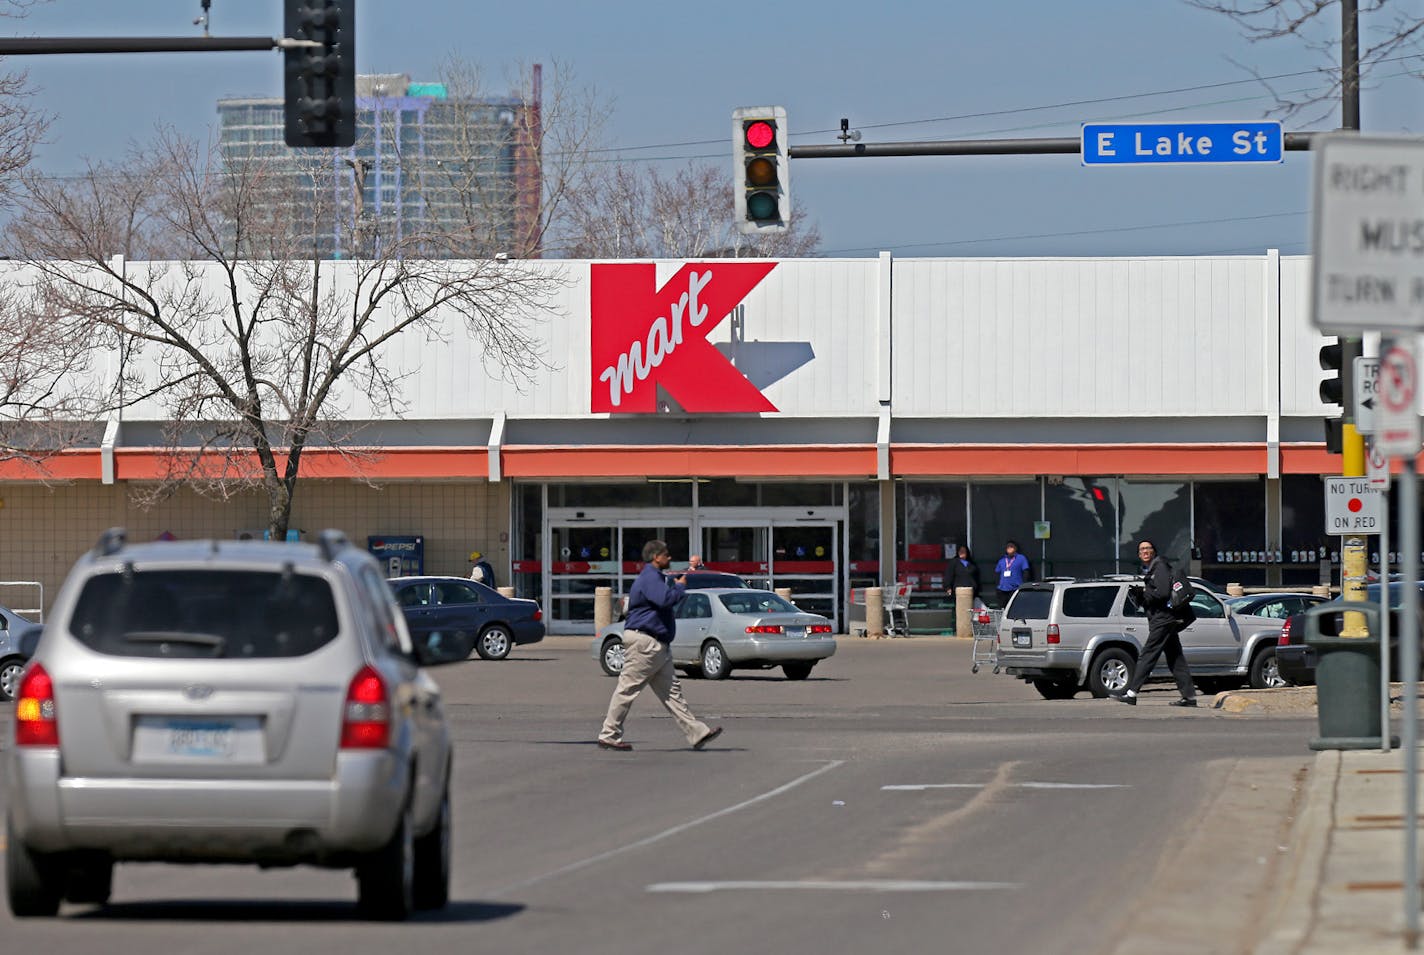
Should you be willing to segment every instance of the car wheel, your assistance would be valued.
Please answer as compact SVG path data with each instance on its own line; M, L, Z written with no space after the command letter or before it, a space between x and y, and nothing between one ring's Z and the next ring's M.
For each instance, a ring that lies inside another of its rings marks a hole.
M712 639L703 646L701 654L701 664L700 668L705 679L712 680L720 680L725 678L731 670L725 655L724 647L717 641Z
M414 846L414 873L413 900L415 908L426 910L445 908L448 901L451 863L451 804L448 779L441 800L437 823L429 833L416 839Z
M1093 697L1099 699L1106 698L1110 693L1125 690L1131 680L1135 663L1130 653L1119 647L1108 647L1095 656L1090 666L1087 685Z
M614 637L610 637L603 642L600 652L600 664L607 675L617 677L621 672L625 662L624 649L621 639Z
M1045 678L1032 679L1032 684L1044 699L1053 700L1063 700L1070 699L1077 694L1079 688L1075 681Z
M26 661L19 657L11 657L0 662L0 697L7 701L14 700L18 690L21 675Z
M1261 689L1285 687L1289 685L1280 674L1275 648L1268 645L1259 650L1253 657L1249 672L1249 684L1252 689Z
M782 668L786 679L797 681L804 680L808 678L814 667L814 662L791 662L782 664Z
M57 914L63 893L64 872L58 860L33 851L17 837L11 821L7 819L7 840L5 854L6 883L9 907L16 918L37 917L52 917Z
M70 866L64 896L65 900L75 904L104 905L108 903L112 889L112 881L114 865L111 859L101 857L95 858L91 857Z
M476 643L476 651L481 658L487 660L502 660L508 657L513 645L512 633L503 625L495 624L487 628L480 633Z
M395 830L386 844L366 856L357 866L358 894L358 909L367 918L386 921L399 921L408 918L414 907L414 882L415 856L411 806L408 799L399 816Z

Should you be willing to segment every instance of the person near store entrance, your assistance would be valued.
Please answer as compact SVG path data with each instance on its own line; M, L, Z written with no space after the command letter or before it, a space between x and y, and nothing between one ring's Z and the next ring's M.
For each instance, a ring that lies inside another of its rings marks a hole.
M1189 604L1176 613L1168 605L1172 585L1172 569L1170 563L1158 554L1151 540L1138 541L1138 555L1143 564L1144 582L1143 600L1148 622L1148 635L1133 675L1124 691L1109 693L1111 699L1136 706L1138 691L1151 673L1159 658L1164 653L1182 698L1169 705L1181 707L1196 707L1195 689L1179 636L1180 632L1196 620Z
M597 743L602 750L629 751L634 747L623 739L625 721L633 702L645 687L650 687L671 715L693 749L701 750L723 732L720 726L713 728L695 718L683 698L668 647L675 636L675 605L685 592L686 574L670 579L664 572L672 562L669 549L665 541L654 539L644 545L642 554L644 565L630 590L623 641L624 661Z
M1015 591L1021 586L1030 573L1029 560L1019 552L1017 542L1011 539L1006 542L1004 554L995 565L996 593L999 609L1004 609Z
M981 584L980 572L967 545L959 544L956 550L956 557L950 561L947 573L948 594L956 604L959 597L958 591L965 588L973 590L971 600L977 600L980 592Z
M496 585L494 570L492 566L483 556L482 552L476 550L471 552L469 559L474 563L470 575L470 579L493 589Z
M701 556L694 554L689 557L689 562L688 571L701 571L707 569Z

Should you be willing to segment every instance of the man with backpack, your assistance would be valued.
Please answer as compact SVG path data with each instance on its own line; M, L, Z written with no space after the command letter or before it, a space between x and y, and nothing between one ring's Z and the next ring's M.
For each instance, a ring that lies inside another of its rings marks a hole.
M1195 689L1179 636L1180 632L1196 620L1190 606L1192 587L1183 570L1174 572L1168 561L1157 553L1154 544L1149 540L1138 541L1138 555L1143 564L1143 600L1148 622L1148 637L1139 657L1134 675L1123 692L1110 694L1111 698L1130 705L1136 705L1138 690L1150 675L1160 656L1165 652L1169 666L1182 698L1169 705L1196 708Z

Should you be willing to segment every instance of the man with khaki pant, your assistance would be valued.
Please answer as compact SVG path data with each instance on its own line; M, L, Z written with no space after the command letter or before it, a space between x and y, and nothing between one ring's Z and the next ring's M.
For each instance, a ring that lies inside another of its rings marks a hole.
M629 752L634 747L623 739L623 724L634 701L645 686L650 687L669 712L691 746L698 751L721 734L721 727L711 728L694 717L683 698L668 647L675 635L674 607L685 592L685 574L672 581L663 573L672 560L666 542L654 539L647 542L643 549L644 566L631 588L623 637L624 661L597 743L601 749Z

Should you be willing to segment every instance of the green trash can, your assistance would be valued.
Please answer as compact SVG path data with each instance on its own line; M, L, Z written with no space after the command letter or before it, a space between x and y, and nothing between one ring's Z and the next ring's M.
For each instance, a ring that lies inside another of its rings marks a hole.
M1315 650L1319 735L1308 743L1312 750L1376 749L1381 747L1380 668L1380 617L1378 604L1358 602L1330 602L1305 611L1305 644ZM1345 611L1357 611L1365 616L1368 637L1338 637Z

